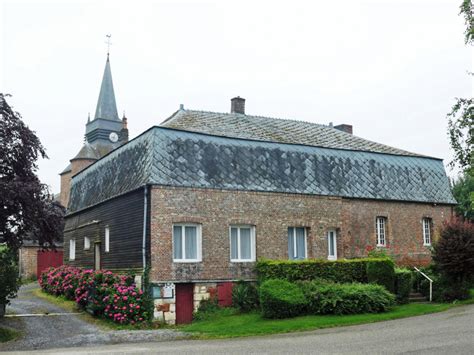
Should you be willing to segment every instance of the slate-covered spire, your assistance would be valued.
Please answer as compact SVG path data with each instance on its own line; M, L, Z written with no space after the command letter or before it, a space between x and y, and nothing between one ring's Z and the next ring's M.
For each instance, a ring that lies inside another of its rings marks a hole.
M115 97L113 85L110 65L109 54L107 54L107 59L103 77L100 92L95 115L95 119L99 118L111 120L115 120L120 121L118 116Z

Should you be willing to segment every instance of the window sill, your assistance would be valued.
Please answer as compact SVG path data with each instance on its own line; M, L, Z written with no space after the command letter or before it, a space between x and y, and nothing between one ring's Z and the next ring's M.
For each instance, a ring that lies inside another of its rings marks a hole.
M429 244L423 244L423 246L427 247L431 247L433 245Z
M378 244L375 246L378 248L386 248L386 245Z
M337 259L337 257L333 256L329 256L327 259L330 261L336 261Z

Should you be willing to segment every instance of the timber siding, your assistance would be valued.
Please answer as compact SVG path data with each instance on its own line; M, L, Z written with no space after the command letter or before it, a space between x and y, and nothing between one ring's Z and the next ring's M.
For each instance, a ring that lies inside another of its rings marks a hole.
M107 201L85 210L66 216L65 222L64 245L64 264L86 268L94 268L94 243L101 243L101 268L110 270L139 269L143 268L142 253L143 223L144 207L144 187L129 193ZM69 253L70 239L76 239L75 260L69 260ZM110 228L110 247L109 252L105 252L105 226ZM84 250L84 237L90 237L90 246L89 250Z

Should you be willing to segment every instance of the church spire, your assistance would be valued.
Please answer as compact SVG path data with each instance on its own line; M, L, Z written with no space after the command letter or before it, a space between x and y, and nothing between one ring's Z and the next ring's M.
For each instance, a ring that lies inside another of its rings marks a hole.
M115 97L110 66L109 53L107 53L107 58L98 101L94 119L100 118L104 119L120 121L118 116Z

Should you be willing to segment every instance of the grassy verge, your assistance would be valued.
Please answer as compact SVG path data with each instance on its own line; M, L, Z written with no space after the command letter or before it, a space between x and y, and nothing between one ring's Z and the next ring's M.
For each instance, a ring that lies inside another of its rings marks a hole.
M21 336L21 332L12 329L1 327L0 328L0 343L1 343L13 340Z
M73 301L67 299L63 296L54 296L44 292L40 289L36 289L32 291L33 295L37 297L47 301L63 309L68 312L82 312L78 316L83 320L89 323L97 326L102 329L109 330L122 330L153 329L159 326L154 324L150 325L146 324L138 325L123 325L115 323L107 319L97 318L86 312L78 308L77 304Z
M346 326L383 321L422 315L444 311L457 305L464 304L474 303L474 299L451 304L423 303L414 303L396 306L389 312L376 314L340 315L317 315L305 316L288 319L275 320L263 319L259 313L239 314L234 310L220 310L216 312L208 319L195 322L191 324L179 327L180 330L193 333L196 338L226 338L273 334L312 330L333 327Z

